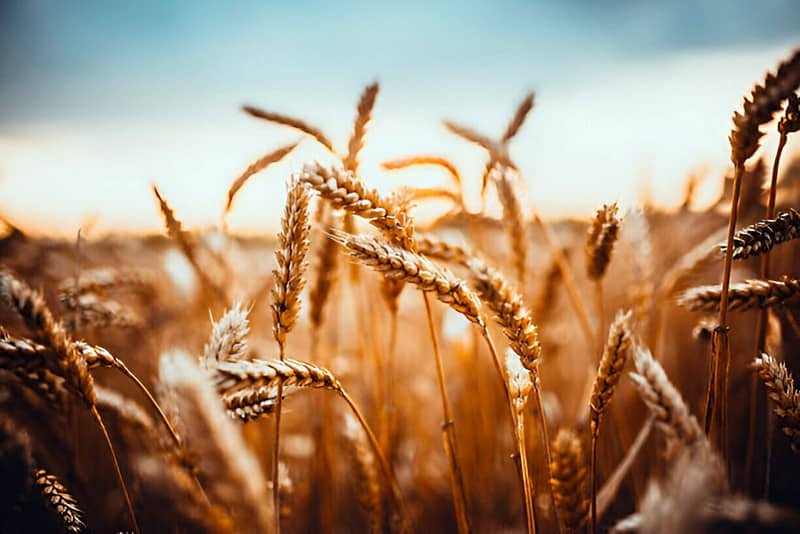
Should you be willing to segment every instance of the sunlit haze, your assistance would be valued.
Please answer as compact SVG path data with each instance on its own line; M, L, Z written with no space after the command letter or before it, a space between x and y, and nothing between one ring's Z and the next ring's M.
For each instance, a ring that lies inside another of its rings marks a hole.
M362 158L364 179L385 192L401 184L428 186L447 183L444 175L432 169L387 173L378 167L386 159L420 152L450 157L465 175L470 204L475 207L485 153L444 130L440 120L448 118L497 137L526 91L536 90L536 107L510 149L526 180L529 200L546 216L587 216L605 200L633 203L645 188L659 204L677 203L686 175L705 166L710 176L719 176L728 166L730 115L748 88L797 44L800 31L794 2L601 2L398 3L385 7L375 3L237 3L174 2L74 3L10 1L0 6L0 99L0 214L22 227L67 235L94 220L97 232L124 229L160 231L161 221L149 185L155 182L189 226L217 225L229 184L252 159L300 137L297 132L250 118L239 110L246 103L298 116L320 127L342 149L346 146L358 96L365 83L381 81L381 90ZM331 160L318 145L307 138L287 160L250 180L228 219L233 230L244 232L275 228L282 204L285 178L309 159ZM716 194L720 182L709 179L701 193L707 199Z

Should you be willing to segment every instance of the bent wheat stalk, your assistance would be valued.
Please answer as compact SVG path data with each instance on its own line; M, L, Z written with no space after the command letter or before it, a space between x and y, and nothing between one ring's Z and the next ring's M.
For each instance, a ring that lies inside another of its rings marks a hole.
M257 413L249 412L256 417L273 412L269 408L275 400L279 387L314 388L334 391L342 397L364 430L389 486L403 525L407 526L408 517L396 479L377 439L357 406L336 377L327 369L307 362L286 358L269 360L242 360L221 362L212 372L214 384L218 393L222 398L230 414L232 410L254 406ZM255 417L246 417L249 421Z

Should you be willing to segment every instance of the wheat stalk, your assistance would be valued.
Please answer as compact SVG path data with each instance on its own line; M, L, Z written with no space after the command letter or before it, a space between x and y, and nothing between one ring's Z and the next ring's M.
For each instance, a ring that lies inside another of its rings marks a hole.
M765 308L793 304L800 289L800 281L786 276L779 280L763 280L755 279L731 284L728 295L727 306L730 311L744 311L756 308ZM720 307L720 302L722 291L719 285L705 285L692 288L681 294L677 300L678 304L686 307L692 311L718 311Z
M778 361L766 353L762 353L753 363L753 367L768 391L768 395L775 403L774 412L780 418L783 433L790 439L792 450L800 455L800 390L795 389L794 380L784 363Z
M68 532L79 533L86 527L82 519L83 513L78 505L78 502L55 476L42 469L37 469L34 475L34 481L37 488L44 498L49 506L55 513L58 517L64 529Z
M505 364L510 396L514 410L514 427L522 477L524 502L526 514L527 533L534 534L537 530L537 523L535 507L533 497L534 492L528 465L525 435L524 413L528 398L534 386L534 375L521 361L519 355L510 350L507 354Z

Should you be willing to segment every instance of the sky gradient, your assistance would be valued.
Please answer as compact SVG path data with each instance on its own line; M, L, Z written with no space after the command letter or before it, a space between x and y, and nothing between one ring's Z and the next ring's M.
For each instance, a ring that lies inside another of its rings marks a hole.
M300 116L321 127L340 148L346 144L358 95L365 84L377 78L382 86L362 160L367 182L384 190L405 183L424 186L445 181L438 173L382 173L377 166L382 159L413 153L435 153L452 158L463 170L474 207L484 154L442 129L443 117L498 135L519 101L530 89L537 92L537 106L510 150L525 176L529 197L545 215L588 215L603 202L618 200L631 205L646 176L659 203L676 202L687 173L703 164L716 174L727 166L730 116L749 87L800 43L800 19L794 1L676 1L408 2L385 5L375 2L73 2L2 0L0 10L0 214L25 227L70 234L92 217L101 231L123 228L159 231L161 222L149 186L154 181L189 225L217 224L228 185L251 160L278 146L299 139L297 133L249 118L238 110L244 102ZM306 159L326 157L315 143L305 140L293 157L252 180L243 191L230 219L233 229L249 232L274 228L279 218L285 178Z

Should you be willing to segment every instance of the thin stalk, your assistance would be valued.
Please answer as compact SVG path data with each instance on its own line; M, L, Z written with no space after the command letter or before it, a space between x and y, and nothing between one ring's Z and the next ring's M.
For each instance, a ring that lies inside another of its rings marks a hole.
M280 441L280 428L282 407L283 385L282 381L278 381L275 414L275 429L272 470L273 494L274 517L276 534L280 534L280 504L279 471ZM279 343L279 358L282 362L285 358L285 349L283 343Z
M457 459L455 433L455 425L446 389L446 383L440 350L427 292L422 292L424 300L429 331L433 346L440 396L442 401L443 419L442 430L445 450L448 460L455 512L458 526L459 533L471 532L471 528L467 514L466 494L461 469Z
M751 379L747 446L744 481L745 490L749 489L752 479L752 472L754 459L755 439L757 431L757 409L759 394L759 383L757 374L753 373ZM774 219L777 188L777 182L780 159L787 140L787 134L782 132L780 138L772 168L769 196L765 219ZM754 354L760 354L765 352L768 320L768 308L762 308L759 313L756 328L756 341ZM768 280L770 269L770 250L761 256L759 278ZM766 496L768 490L767 483L769 476L769 463L765 467L765 484L762 495ZM772 440L771 435L767 435L767 458L771 455ZM765 419L770 420L769 406L766 405L767 414Z
M504 371L494 344L488 330L484 327L482 331L483 335L504 388L512 420L512 435L516 441L516 431L514 427L516 424L516 412L511 395L506 375ZM548 471L548 481L550 478L550 467L551 459L550 444L540 389L536 383L533 388L539 420L538 422L541 429L546 457L546 463ZM521 467L519 464L520 472L521 482L525 487L525 474L521 472ZM552 513L556 514L554 500L551 493L551 501ZM552 516L557 518L557 514Z
M561 274L562 280L566 289L571 303L577 315L588 344L593 347L595 335L583 300L572 275L571 269L568 262L560 248L556 243L549 230L540 217L535 211L533 215L534 220L540 229L550 252L556 262Z
M732 264L733 242L741 194L741 184L744 171L744 163L736 163L735 168L733 190L723 270L720 304L719 325L714 337L716 342L712 344L713 359L715 363L713 378L714 395L709 400L709 406L713 419L715 414L718 421L717 436L717 445L725 462L728 460L727 451L727 392L728 374L730 366L730 348L728 340L729 327L727 322L728 302Z
M383 425L381 429L381 442L385 452L389 459L393 458L391 438L392 437L395 414L394 415L393 387L395 356L397 336L397 310L393 308L390 311L390 327L389 344L387 353L384 388L384 413Z
M603 287L603 278L599 278L594 281L594 289L596 309L597 311L598 323L597 340L602 340L603 334L606 330L604 323L604 310ZM601 350L600 354L602 354L602 346Z
M534 391L539 417L539 423L541 430L544 447L545 457L547 469L547 478L548 482L552 478L551 467L552 460L551 457L550 441L545 412L541 394L541 388L535 383ZM558 517L555 505L555 500L552 493L552 489L549 483L546 485L550 492L550 504L552 516L556 522L558 528L558 532L561 532L561 523Z
M409 517L403 501L397 481L392 472L390 465L382 451L379 443L363 415L347 392L343 389L339 389L339 393L347 404L365 432L385 478L390 488L392 496L400 516L400 530L404 531L408 530L409 526L407 522Z
M115 471L128 511L134 530L137 534L141 534L134 510L123 475L122 474L118 459L114 448L106 427L97 409L96 405L92 405L90 411L98 424L103 434L111 455Z
M528 465L525 439L524 420L524 412L520 412L517 416L516 428L517 440L523 480L527 527L527 533L534 534L537 532L537 524L536 513L533 498L533 483L530 476Z
M597 477L596 472L597 454L599 431L592 434L591 441L591 458L590 462L591 478L591 530L592 534L597 534Z

